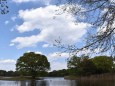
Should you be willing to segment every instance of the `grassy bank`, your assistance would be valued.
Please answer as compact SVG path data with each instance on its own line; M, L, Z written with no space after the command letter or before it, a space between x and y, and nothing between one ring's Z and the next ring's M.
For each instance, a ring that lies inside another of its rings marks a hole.
M105 74L101 74L97 75L83 76L68 76L64 77L65 79L76 80L115 80L115 73L109 73Z
M19 81L26 80L34 80L30 77L24 77L20 76L18 77L0 77L0 80L13 80L14 82L14 80L18 81L19 79ZM40 78L36 78L35 80L40 80Z

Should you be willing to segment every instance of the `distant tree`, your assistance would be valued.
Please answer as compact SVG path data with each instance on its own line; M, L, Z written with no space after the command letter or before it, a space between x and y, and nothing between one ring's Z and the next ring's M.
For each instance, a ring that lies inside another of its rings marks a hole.
M75 45L71 45L67 46L61 43L60 40L56 41L58 44L55 45L57 46L64 49L65 52L65 49L73 53L78 53L78 52L86 49L87 51L88 49L91 50L93 52L95 52L96 49L98 49L101 51L98 53L107 52L109 51L111 55L115 55L115 0L65 0L68 2L63 6L62 5L61 10L68 12L72 14L76 17L76 23L78 22L82 22L91 24L92 25L92 29L88 29L88 31L86 43L84 46L80 47L80 48ZM85 18L82 18L83 17Z
M38 74L39 72L44 71L48 71L50 68L50 63L48 61L46 56L45 55L37 54L33 52L28 52L30 53L24 53L23 56L20 57L17 61L16 66L16 70L23 74L24 73L25 74L26 73L32 76L33 79L35 79L35 78Z
M63 69L61 70L56 70L49 72L48 76L51 77L63 77L69 75L68 70L67 69Z
M7 4L7 0L0 0L0 13L3 14L7 14L9 12Z
M68 69L69 67L70 74L75 75L90 75L95 73L95 68L96 68L94 64L90 58L89 57L89 56L82 55L81 57L74 56L69 59L68 62Z
M113 68L114 65L113 62L112 58L107 56L97 56L92 59L92 60L95 65L97 70L96 69L96 73L104 73L111 72Z
M6 73L6 76L16 76L15 72L10 70L11 71L7 71Z
M5 76L6 75L6 71L4 70L0 70L0 76Z

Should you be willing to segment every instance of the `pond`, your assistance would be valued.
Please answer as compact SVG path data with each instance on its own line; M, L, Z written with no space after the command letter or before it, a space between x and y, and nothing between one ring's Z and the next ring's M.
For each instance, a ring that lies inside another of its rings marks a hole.
M29 81L30 80L26 81L12 81L4 80L0 80L0 86L115 86L115 81L82 81L70 80L66 80L63 78L44 78L43 80Z

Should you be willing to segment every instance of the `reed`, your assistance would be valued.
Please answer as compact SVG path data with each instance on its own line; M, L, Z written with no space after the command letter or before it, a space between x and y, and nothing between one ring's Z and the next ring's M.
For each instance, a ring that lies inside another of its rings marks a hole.
M64 77L65 79L78 80L115 80L115 73L108 73L104 74L100 74L96 75L84 76L68 76Z

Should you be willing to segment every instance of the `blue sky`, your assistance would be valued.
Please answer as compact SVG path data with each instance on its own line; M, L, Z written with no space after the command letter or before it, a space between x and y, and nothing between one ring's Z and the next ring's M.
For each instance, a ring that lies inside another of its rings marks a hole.
M0 56L0 69L7 70L15 70L15 66L16 60L26 52L30 52L30 51L46 55L51 63L51 70L55 70L67 68L67 66L66 61L69 56L68 52L67 54L66 52L61 54L61 56L59 55L60 51L55 47L52 45L56 42L54 41L60 37L61 37L62 41L62 43L67 44L69 44L80 43L83 36L84 35L86 34L87 30L91 25L87 23L79 22L76 24L73 22L76 20L74 16L66 12L59 15L56 14L63 12L61 10L57 11L59 8L60 7L64 6L65 0L61 0L61 4L56 0L9 0L8 2L9 10L10 11L8 14L4 15L0 15L0 44L1 42L0 49L1 47ZM79 17L82 18L83 18L83 16Z

